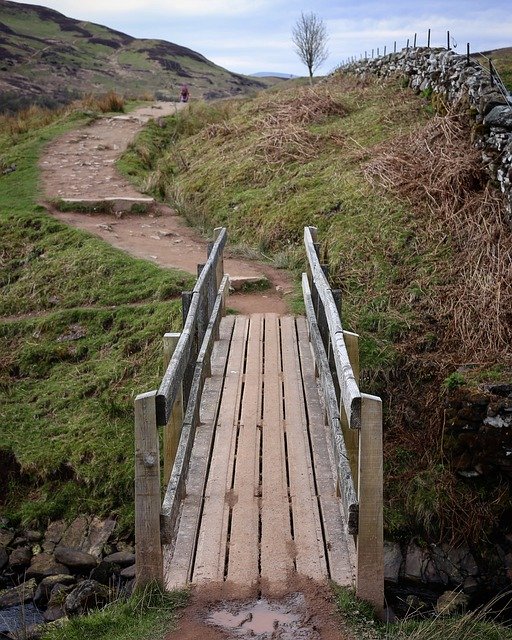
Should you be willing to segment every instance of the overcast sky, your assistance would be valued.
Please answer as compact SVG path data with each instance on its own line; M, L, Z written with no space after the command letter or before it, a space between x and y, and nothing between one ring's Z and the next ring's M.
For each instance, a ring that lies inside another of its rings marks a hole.
M464 52L469 41L473 52L512 46L512 0L386 0L304 0L304 4L290 0L47 0L38 3L61 12L70 17L102 24L136 37L164 39L196 50L214 62L232 71L249 74L261 70L303 75L307 72L292 49L291 30L301 12L314 12L324 20L328 31L330 56L320 72L329 72L345 59L377 48L391 50L395 40L399 49L418 33L418 46L426 44L427 30L432 29L432 45L445 45L446 31L450 31L460 52Z

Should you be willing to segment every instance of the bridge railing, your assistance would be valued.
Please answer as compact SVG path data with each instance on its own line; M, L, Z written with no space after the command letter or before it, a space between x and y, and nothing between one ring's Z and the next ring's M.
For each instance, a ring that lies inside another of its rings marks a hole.
M223 252L227 239L226 228L215 229L214 241L208 245L208 259L204 265L198 265L198 278L193 290L182 294L183 328L181 333L165 333L164 338L164 373L159 389L138 395L135 400L135 530L136 552L136 581L139 586L152 581L163 582L162 545L173 539L180 503L185 491L185 482L195 433L199 420L199 409L205 380L211 373L210 361L214 342L219 336L220 321L225 312L225 304L229 289L229 276L223 274ZM166 488L163 504L161 494L161 477L160 440L158 427L163 427L163 478Z
M348 532L353 535L356 547L356 592L359 597L372 603L378 611L382 611L384 602L383 517L382 403L380 398L359 392L359 355L357 335L343 330L341 322L341 291L331 288L328 279L328 267L320 263L316 227L305 227L304 240L308 263L307 272L301 278L310 338L318 376L321 384L337 469L338 488L347 522Z

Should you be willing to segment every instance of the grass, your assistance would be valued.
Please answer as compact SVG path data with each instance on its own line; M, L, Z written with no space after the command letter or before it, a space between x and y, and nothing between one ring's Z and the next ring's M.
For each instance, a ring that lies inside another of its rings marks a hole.
M45 143L56 135L88 120L80 111L50 113L34 109L17 117L24 125L13 127L8 117L0 121L0 157L16 165L16 171L0 177L0 285L2 294L0 308L0 386L2 431L0 437L0 449L13 452L20 467L2 499L1 512L13 523L42 525L49 520L88 512L100 515L115 513L128 533L133 525L133 397L156 386L161 372L161 334L178 329L182 320L178 294L190 285L190 277L184 273L164 270L144 261L133 259L88 234L70 228L50 217L38 203L37 161Z
M285 84L251 99L219 105L197 105L166 120L164 126L146 131L134 144L123 161L142 189L168 202L202 231L227 225L232 243L299 269L303 268L302 237L304 225L316 225L322 245L322 261L329 264L332 283L343 290L343 327L361 334L362 389L383 396L385 409L386 501L386 535L403 540L417 534L437 543L442 535L455 542L468 541L478 546L501 520L509 492L499 478L491 478L484 487L474 483L461 484L450 465L455 441L443 440L442 399L445 393L444 379L455 385L453 373L464 362L477 363L475 377L484 382L485 371L498 371L505 382L512 367L509 314L510 280L506 278L510 242L503 223L499 195L489 187L464 125L451 114L443 118L434 115L429 100L400 87L400 81L363 80L339 74L312 88ZM440 490L433 495L423 489L426 479ZM500 260L495 260L495 238L499 239ZM436 504L440 508L427 519L425 514ZM411 453L407 460L400 459L399 451ZM434 144L439 153L428 153Z
M149 587L141 592L136 592L127 601L120 600L109 605L103 609L82 617L78 617L67 621L63 625L46 632L43 637L44 640L149 640L163 640L169 631L175 627L179 609L186 604L188 597L187 592L163 592L155 587Z

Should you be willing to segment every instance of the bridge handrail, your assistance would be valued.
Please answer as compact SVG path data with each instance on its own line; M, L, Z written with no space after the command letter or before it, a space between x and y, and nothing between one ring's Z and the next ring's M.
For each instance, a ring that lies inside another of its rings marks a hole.
M328 328L343 403L349 425L353 429L360 429L361 419L361 394L354 376L343 335L343 331L336 303L333 296L331 288L320 264L315 246L317 237L317 231L315 227L304 227L304 241L309 267L309 275L310 286L313 292L317 293L322 303Z
M201 268L198 279L192 291L188 296L188 310L180 338L159 387L156 400L157 406L157 425L163 425L167 423L181 383L186 372L187 367L191 366L191 356L196 354L203 340L207 324L212 312L220 282L218 265L222 262L222 253L227 240L227 229L215 229L217 235L216 240L210 248L207 262ZM192 353L197 338L196 353ZM186 401L188 398L188 389L185 389Z
M308 273L303 275L302 282L310 339L323 393L327 418L331 430L332 442L337 468L338 487L347 523L347 531L353 535L356 548L355 567L356 593L359 597L372 603L379 613L383 614L384 596L383 518L383 460L382 437L382 403L380 398L360 392L358 384L359 368L358 335L343 330L340 316L341 296L339 291L331 289L325 272L329 268L320 264L316 227L305 227L304 240L308 261Z
M204 265L198 265L198 278L192 291L182 293L183 315L183 329L181 334L164 334L165 371L159 389L138 395L135 400L135 528L136 550L136 580L138 587L155 580L163 585L163 568L162 545L172 540L180 502L185 492L185 483L195 431L199 420L199 410L205 378L211 374L211 355L214 342L219 336L220 321L225 311L226 298L229 291L229 276L223 273L223 250L227 240L226 228L215 229L215 242L208 244L208 259ZM168 483L163 503L161 497L159 426L164 426L164 481Z

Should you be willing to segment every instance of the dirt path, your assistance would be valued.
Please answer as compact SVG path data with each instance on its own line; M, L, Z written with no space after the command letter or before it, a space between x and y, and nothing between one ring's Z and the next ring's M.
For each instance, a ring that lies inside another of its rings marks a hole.
M48 200L62 199L97 200L104 198L139 198L143 196L115 169L115 162L138 132L149 119L172 114L184 104L160 102L139 109L128 115L101 118L89 125L63 135L48 146L40 163L44 193ZM51 213L65 223L87 231L134 256L149 260L162 267L177 268L196 274L197 265L206 259L206 241L202 238L168 207L159 204L151 215L123 215L119 218L108 214L87 214L72 212L60 212L49 206ZM227 257L224 270L240 283L245 278L267 278L271 285L269 289L255 293L234 292L228 305L243 313L266 312L288 313L289 309L286 299L294 287L286 273L261 263Z

